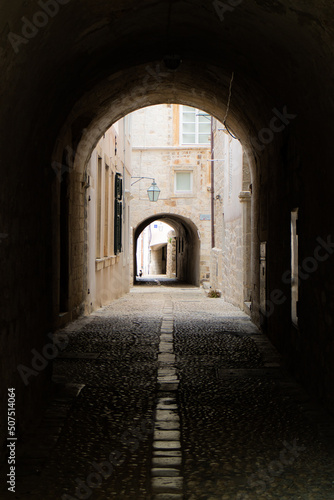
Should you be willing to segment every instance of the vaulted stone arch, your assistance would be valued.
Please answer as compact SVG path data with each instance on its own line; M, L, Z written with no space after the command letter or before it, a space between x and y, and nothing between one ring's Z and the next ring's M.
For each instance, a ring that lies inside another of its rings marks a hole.
M136 254L135 250L137 240L142 231L150 224L155 221L161 221L171 226L175 232L177 240L177 253L177 267L176 272L177 276L180 280L194 285L199 287L200 275L200 235L197 227L191 220L179 214L173 213L161 213L150 216L139 222L137 226L133 230L133 239L134 245L133 256L134 282L136 281L137 269Z
M254 225L252 248L252 318L260 325L260 284L259 273L260 243L266 242L266 298L280 302L266 319L264 326L290 366L333 411L333 293L334 279L332 255L333 160L334 104L332 92L333 71L334 6L332 0L318 2L245 0L227 11L221 9L218 2L151 0L86 1L79 8L77 2L53 1L54 10L38 28L27 27L23 18L36 24L41 3L13 0L0 6L1 47L0 52L1 137L0 144L2 179L0 186L0 246L3 362L2 395L6 387L23 384L15 370L19 363L31 364L31 348L41 349L47 334L58 321L57 290L59 286L60 196L68 200L71 212L69 235L75 230L78 216L84 214L84 196L82 184L89 155L97 141L110 124L131 111L147 105L167 102L184 103L203 109L227 124L247 150L252 170L252 218ZM298 330L291 325L290 285L281 278L290 267L290 212L299 207L299 265L314 257L320 237L327 257L300 281ZM18 416L22 429L32 417L49 384L49 376L45 370L21 394L17 402ZM82 287L70 286L72 318L80 314L84 287L83 276ZM162 61L170 52L180 54L182 62L176 70L168 69ZM56 163L64 164L69 174L68 185L62 194ZM74 154L74 165L68 160Z

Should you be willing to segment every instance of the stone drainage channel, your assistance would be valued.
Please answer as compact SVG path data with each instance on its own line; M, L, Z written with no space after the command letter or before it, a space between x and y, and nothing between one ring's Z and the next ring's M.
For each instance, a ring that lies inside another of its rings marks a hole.
M158 392L155 418L153 443L152 474L152 491L154 500L183 500L183 480L181 468L182 464L182 460L180 434L180 423L177 402L177 393L179 382L176 371L173 336L174 325L173 310L173 304L171 300L167 300L164 305L162 322L161 327L158 360Z

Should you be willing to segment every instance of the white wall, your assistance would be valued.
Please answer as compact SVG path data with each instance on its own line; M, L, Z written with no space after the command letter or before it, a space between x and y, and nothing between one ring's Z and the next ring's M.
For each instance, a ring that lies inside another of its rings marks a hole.
M88 274L87 285L89 292L86 302L86 314L108 303L112 300L119 297L129 291L130 245L130 201L131 165L130 120L126 117L108 130L100 140L93 152L87 169L90 176L90 184L87 195L89 200L87 209L88 241ZM123 177L123 197L122 252L116 256L114 250L114 209L115 176L119 172ZM98 171L99 157L101 162L101 216L100 225L101 229L100 254L98 254L97 249L98 196ZM115 155L116 142L117 150Z

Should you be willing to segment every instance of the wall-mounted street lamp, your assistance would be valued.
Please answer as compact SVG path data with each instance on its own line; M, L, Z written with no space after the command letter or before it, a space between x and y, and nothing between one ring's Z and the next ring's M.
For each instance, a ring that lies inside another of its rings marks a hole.
M133 179L138 179L132 183L131 186L143 179L148 179L153 180L152 184L151 185L147 190L149 201L153 202L157 202L159 197L160 191L155 181L155 178L147 177L130 177Z

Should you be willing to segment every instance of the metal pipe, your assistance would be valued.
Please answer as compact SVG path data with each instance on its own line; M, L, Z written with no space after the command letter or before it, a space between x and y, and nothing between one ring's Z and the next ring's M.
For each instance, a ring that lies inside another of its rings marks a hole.
M211 115L211 247L214 248L215 246L215 218L214 207L215 203L214 196L214 141L213 122L213 118Z
M122 185L123 191L122 196L123 194L123 222L125 225L126 219L126 208L125 191L125 187L126 178L125 180L126 165L125 167L126 159L126 122L125 124L126 117L124 117L123 120L123 181ZM123 232L124 236L123 237L125 242L125 229Z
M149 179L154 181L152 182L155 182L155 178L147 177L141 177L131 176L131 179L139 179L135 181L136 182L131 183L131 187L132 186L138 182L142 179Z

